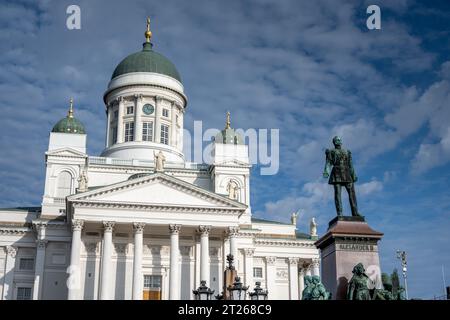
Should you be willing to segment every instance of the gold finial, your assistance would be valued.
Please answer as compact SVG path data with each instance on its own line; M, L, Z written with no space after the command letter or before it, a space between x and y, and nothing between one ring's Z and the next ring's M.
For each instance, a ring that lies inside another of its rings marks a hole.
M226 124L225 129L230 129L230 123L231 125L230 118L230 113L231 112L227 111Z
M69 118L73 118L73 98L70 98L69 103L70 101L70 105L68 115Z
M146 42L149 43L150 43L150 40L152 36L152 32L150 30L150 17L147 17L147 30L145 32Z

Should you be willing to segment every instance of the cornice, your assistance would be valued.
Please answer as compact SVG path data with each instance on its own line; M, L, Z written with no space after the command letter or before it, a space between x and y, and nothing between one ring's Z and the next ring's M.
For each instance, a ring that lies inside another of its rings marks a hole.
M264 246L276 246L293 247L314 248L315 248L315 246L313 242L293 241L289 240L285 240L267 239L256 238L254 239L254 243L255 245Z
M243 209L239 209L227 207L222 208L200 207L195 207L193 206L187 207L183 205L167 205L134 203L112 202L97 201L81 200L72 201L74 208L98 208L121 209L131 209L141 211L147 211L170 212L175 213L180 212L187 213L191 213L222 214L227 215L240 214Z

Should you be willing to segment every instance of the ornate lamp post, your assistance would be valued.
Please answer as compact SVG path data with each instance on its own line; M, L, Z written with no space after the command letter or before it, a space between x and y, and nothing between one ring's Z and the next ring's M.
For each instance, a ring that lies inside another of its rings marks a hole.
M231 287L230 285L227 289L230 293L230 300L245 300L246 296L246 292L248 288L248 286L243 286L243 284L240 280L240 277L236 276L235 281Z
M408 298L407 279L407 267L406 252L404 251L397 250L397 258L401 260L402 269L402 273L404 280L405 292L406 300L410 299Z
M254 284L256 285L253 292L249 292L250 299L253 300L267 300L268 295L268 291L267 290L263 290L260 285L262 284L259 281Z
M196 290L193 290L193 292L196 298L196 300L211 300L212 295L214 294L214 290L212 290L206 286L206 281L202 279L200 287Z

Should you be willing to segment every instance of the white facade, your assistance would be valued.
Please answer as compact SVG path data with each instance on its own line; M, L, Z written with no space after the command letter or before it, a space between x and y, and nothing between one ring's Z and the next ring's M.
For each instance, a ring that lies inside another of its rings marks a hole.
M214 165L208 165L185 162L183 151L183 121L187 100L180 82L166 75L147 72L126 73L112 79L104 96L107 116L107 127L105 149L100 156L89 156L86 152L86 134L51 132L46 159L46 176L42 207L6 209L0 209L0 299L194 299L192 290L197 288L203 279L217 294L223 290L223 272L226 266L226 256L231 253L237 258L235 264L242 281L252 289L258 280L269 292L269 299L299 299L303 284L302 277L306 274L319 274L319 253L311 236L297 233L295 225L273 222L252 218L250 203L250 167L247 145L214 143ZM154 154L162 151L166 160L163 172L156 172Z

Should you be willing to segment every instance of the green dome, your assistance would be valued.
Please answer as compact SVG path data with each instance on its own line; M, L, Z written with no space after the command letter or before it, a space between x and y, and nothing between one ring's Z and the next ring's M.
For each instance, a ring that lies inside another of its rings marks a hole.
M115 69L111 78L112 79L121 75L134 72L147 72L158 73L166 75L171 77L181 82L181 77L173 63L165 57L157 52L153 51L151 43L147 42L143 44L143 50L132 54L123 59Z
M62 119L53 127L52 132L66 133L85 134L85 129L82 123L78 120L72 116L72 118L69 114L68 116Z

